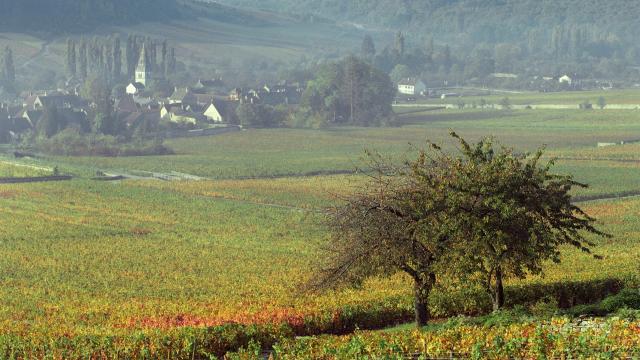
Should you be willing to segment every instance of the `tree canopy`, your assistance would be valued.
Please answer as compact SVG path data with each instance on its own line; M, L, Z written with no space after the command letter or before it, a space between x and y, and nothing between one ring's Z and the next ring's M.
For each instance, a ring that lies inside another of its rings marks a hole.
M353 56L350 56L340 62L326 64L319 69L315 78L309 82L305 92L302 105L316 114L320 114L331 124L378 125L392 116L392 102L397 90L388 75L378 70L369 64Z

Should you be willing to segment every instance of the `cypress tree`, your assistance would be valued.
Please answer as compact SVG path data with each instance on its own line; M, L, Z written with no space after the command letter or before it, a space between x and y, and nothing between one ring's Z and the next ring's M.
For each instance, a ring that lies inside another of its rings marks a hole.
M11 47L7 46L4 52L2 72L2 77L3 85L8 89L12 91L15 89L15 69L13 57Z
M117 35L114 39L113 50L113 77L114 79L118 79L120 77L122 68L122 53L120 39Z
M80 74L83 79L87 77L88 76L87 57L87 44L86 39L83 38L80 43L78 54L79 60L79 66Z

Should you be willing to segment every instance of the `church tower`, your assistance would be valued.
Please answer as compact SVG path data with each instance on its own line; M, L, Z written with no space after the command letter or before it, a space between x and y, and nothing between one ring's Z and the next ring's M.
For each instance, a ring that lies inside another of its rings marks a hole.
M143 44L138 64L136 68L135 75L135 82L141 83L146 87L151 83L152 77L152 67L149 61L146 51L146 46Z

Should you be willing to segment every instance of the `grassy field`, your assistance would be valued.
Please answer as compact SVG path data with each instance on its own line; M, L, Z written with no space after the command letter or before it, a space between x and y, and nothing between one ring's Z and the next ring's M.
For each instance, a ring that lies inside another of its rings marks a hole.
M567 248L562 265L548 264L546 276L508 282L509 295L531 287L615 279L636 285L640 252L640 198L614 199L640 191L640 164L635 145L596 149L597 141L617 141L640 135L640 123L635 112L592 113L551 111L531 112L476 112L464 111L405 115L403 127L376 129L355 128L318 130L253 130L215 137L170 140L177 155L162 157L118 158L49 158L33 160L30 164L60 167L61 172L73 171L87 178L98 169L177 171L216 178L202 181L131 180L109 183L79 179L62 183L0 185L0 358L6 346L63 346L42 344L53 338L75 339L89 336L128 337L117 346L131 357L145 358L146 351L159 356L170 338L177 343L195 335L188 331L176 339L176 330L228 324L287 324L300 334L312 334L355 326L374 327L405 319L411 312L411 293L408 279L401 276L369 281L363 288L313 295L301 291L326 237L319 210L335 202L333 198L365 183L362 175L346 175L245 179L238 177L288 175L354 169L365 147L376 149L395 158L411 154L408 143L422 144L427 138L444 143L450 127L471 139L490 134L519 149L532 150L546 142L550 156L562 157L556 169L560 173L570 173L593 187L575 193L582 198L612 198L582 204L614 238L596 241L601 261ZM486 311L487 299L476 294L451 295L439 289L432 305L436 316ZM87 350L108 340L80 342ZM0 165L0 171L15 174L15 165ZM157 343L141 341L150 333L157 337Z
M21 164L15 164L11 162L4 160L0 159L0 178L31 177L52 175L52 170L47 168L41 167L36 167L31 165Z

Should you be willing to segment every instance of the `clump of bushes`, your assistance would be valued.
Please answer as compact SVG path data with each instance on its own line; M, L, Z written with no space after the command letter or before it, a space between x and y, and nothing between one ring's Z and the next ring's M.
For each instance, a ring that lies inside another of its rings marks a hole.
M592 304L579 305L572 308L567 311L567 314L573 316L582 316L586 315L591 316L604 316L625 309L633 309L640 310L640 289L628 288L615 295L607 297L598 303Z
M173 150L164 145L162 139L145 140L141 139L135 139L128 142L126 138L97 134L81 134L75 129L67 129L50 138L38 138L33 145L35 150L52 155L69 156L102 156L109 157L132 156L164 155L173 154Z

